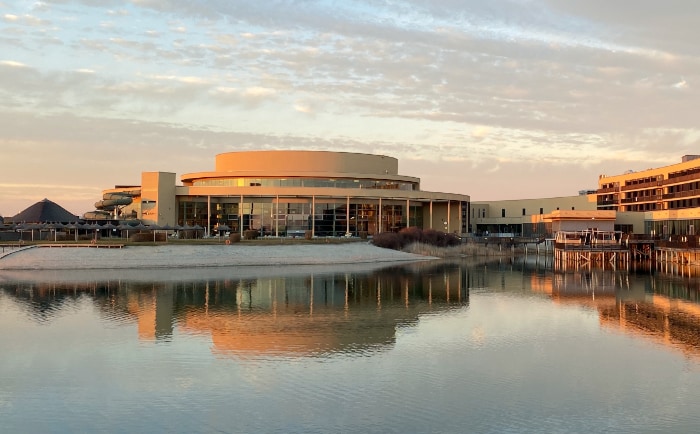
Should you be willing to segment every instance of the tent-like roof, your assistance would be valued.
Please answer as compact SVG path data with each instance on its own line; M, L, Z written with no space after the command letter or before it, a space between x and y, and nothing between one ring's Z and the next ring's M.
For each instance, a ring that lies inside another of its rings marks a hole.
M78 221L79 218L55 203L47 199L44 199L27 208L8 220L16 223L27 222L36 223L55 222L66 223Z

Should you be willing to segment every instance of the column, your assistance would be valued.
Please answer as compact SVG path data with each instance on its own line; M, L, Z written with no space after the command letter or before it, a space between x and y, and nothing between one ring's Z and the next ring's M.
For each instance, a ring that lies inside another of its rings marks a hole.
M434 200L430 199L429 206L429 227L430 229L434 229L433 224L433 201Z
M211 196L207 194L207 224L206 235L209 236L211 235L210 230L211 232Z
M311 227L312 233L312 238L315 237L315 195L312 195L311 210L311 223L312 229Z
M410 201L408 198L406 201L406 227L409 227L410 225Z
M447 205L447 231L449 234L450 230L450 208L451 202L452 201L448 200Z
M350 233L350 199L348 194L346 201L346 234Z
M276 195L275 214L274 213L275 225L275 236L279 238L279 230L278 226L279 220L279 195Z

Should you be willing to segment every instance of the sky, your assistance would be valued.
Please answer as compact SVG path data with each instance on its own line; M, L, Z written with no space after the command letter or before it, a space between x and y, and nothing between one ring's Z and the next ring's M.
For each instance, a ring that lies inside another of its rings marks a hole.
M93 209L103 190L119 185L139 185L142 171L163 171L181 174L214 170L214 155L229 151L292 149L338 151L380 154L399 158L399 174L420 177L422 190L467 194L475 201L568 196L597 187L597 177L674 164L687 154L700 153L700 29L698 0L345 0L341 1L135 0L52 0L39 2L0 0L0 216L12 216L45 197L78 215Z

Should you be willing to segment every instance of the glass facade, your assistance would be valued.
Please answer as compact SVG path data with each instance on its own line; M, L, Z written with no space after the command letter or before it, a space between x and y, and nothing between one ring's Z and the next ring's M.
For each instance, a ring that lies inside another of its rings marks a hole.
M381 208L377 199L365 200L351 199L348 207L348 200L337 198L281 198L261 197L243 197L242 204L240 198L202 197L192 197L182 198L178 204L178 224L208 228L211 234L217 225L227 225L233 233L248 230L258 230L264 236L303 236L307 230L313 230L315 236L343 236L347 234L358 237L363 233L371 235L381 232L396 231L408 226L423 227L423 204L409 204L408 214L405 201L382 201Z
M254 178L232 177L227 177L223 178L213 178L196 180L191 184L194 186L215 186L238 187L263 186L264 187L297 187L350 188L378 189L401 190L407 191L418 190L417 183L398 181L366 179L360 179L340 178L336 179L320 178Z
M697 235L700 228L700 219L688 219L686 220L667 220L645 221L645 234L666 237L664 236L681 235Z

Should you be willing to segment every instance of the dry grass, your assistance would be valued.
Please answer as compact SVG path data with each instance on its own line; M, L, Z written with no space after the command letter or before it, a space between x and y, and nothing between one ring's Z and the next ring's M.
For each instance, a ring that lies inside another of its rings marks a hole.
M488 246L477 244L462 244L457 246L447 247L438 247L421 243L412 243L402 250L406 252L427 256L445 258L471 256L510 256L515 253L519 253L519 249L514 250L509 247L500 247L496 245Z

